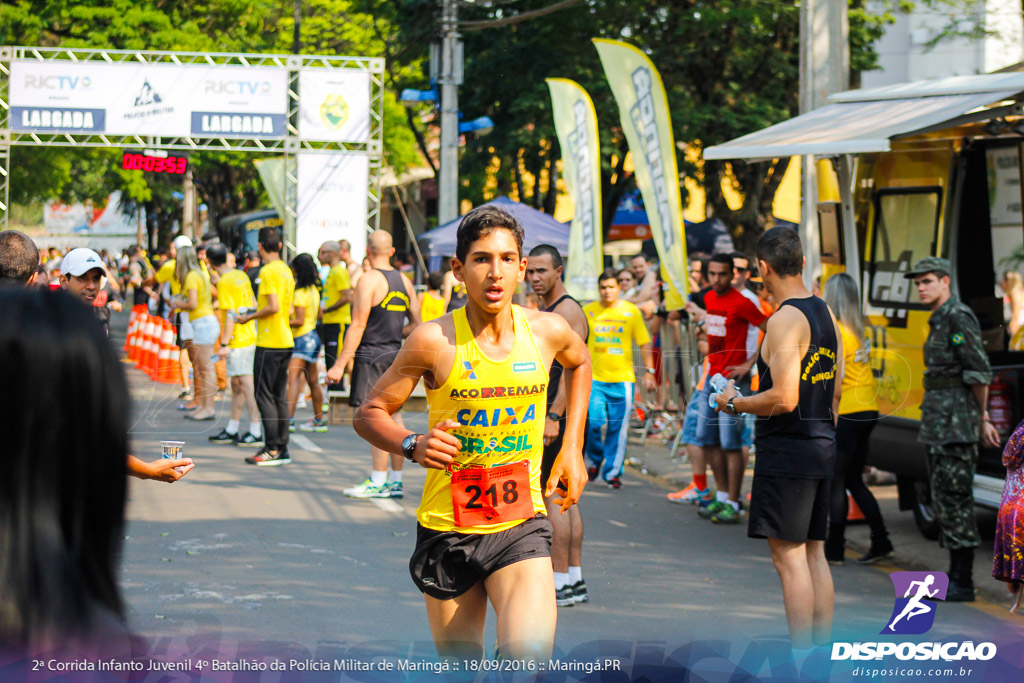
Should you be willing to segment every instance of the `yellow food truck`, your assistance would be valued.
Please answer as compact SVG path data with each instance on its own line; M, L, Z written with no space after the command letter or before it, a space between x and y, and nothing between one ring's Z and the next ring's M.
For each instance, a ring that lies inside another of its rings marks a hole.
M705 159L757 160L812 154L817 160L819 195L817 233L823 279L840 270L851 274L860 284L874 371L879 381L880 422L872 432L868 463L897 475L901 510L912 510L921 532L933 539L937 532L931 511L924 450L916 440L921 414L923 365L922 348L927 335L929 311L919 303L913 282L903 276L917 260L928 255L944 256L952 262L954 292L976 313L996 378L990 390L989 410L1005 443L1022 416L1022 373L1024 369L1024 320L1013 321L999 284L1004 271L1020 270L1024 256L1024 226L1022 222L1021 149L1024 138L1024 72L955 77L838 93L825 106L763 130L705 150ZM975 503L994 508L999 504L1004 476L999 449L982 449L974 485ZM1020 325L1022 333L1010 335Z

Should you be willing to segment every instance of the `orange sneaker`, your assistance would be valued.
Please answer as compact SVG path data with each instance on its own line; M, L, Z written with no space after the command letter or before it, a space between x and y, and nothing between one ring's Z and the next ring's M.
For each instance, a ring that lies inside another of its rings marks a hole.
M691 481L689 485L683 489L677 492L667 494L667 498L671 502L679 504L695 504L701 501L711 500L714 497L709 488L701 490Z

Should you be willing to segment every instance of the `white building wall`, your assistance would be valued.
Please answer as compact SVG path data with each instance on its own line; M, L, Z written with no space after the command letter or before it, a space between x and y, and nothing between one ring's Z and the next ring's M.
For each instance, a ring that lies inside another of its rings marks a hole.
M978 0L979 13L977 19L996 35L980 39L946 38L929 50L927 45L950 21L950 15L923 6L908 14L898 13L896 23L887 27L885 35L876 43L881 69L861 74L862 87L867 88L954 75L971 75L991 72L1024 60L1024 21L1022 21L1020 0ZM965 29L973 23L969 16L961 20Z

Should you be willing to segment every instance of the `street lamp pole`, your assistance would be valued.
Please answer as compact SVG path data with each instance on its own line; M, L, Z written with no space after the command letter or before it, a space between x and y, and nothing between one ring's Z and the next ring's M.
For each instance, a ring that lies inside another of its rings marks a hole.
M456 0L442 0L441 39L441 68L438 80L441 105L441 142L438 214L440 223L444 224L456 219L458 215L458 87L462 79L462 53L458 30Z

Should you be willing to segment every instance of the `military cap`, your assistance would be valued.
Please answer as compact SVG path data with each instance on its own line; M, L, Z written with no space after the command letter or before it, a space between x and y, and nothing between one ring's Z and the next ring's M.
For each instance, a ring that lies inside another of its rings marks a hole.
M932 272L942 275L951 276L951 263L945 258L929 256L919 260L909 272L904 273L904 277L908 279L914 278Z

